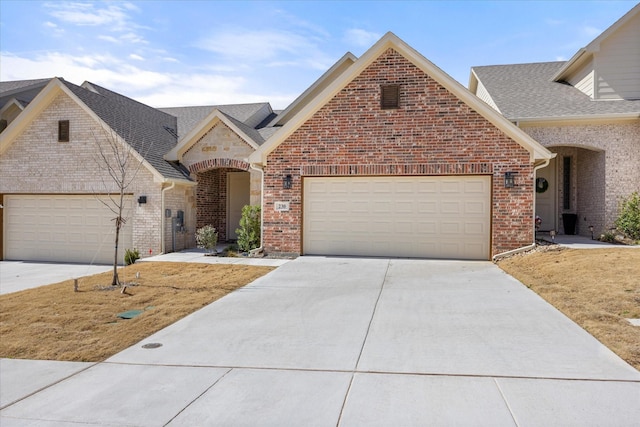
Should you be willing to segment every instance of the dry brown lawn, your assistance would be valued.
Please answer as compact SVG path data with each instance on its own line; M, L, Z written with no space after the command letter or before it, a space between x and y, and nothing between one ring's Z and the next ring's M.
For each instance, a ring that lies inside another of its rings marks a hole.
M189 263L151 262L142 262L118 270L121 281L129 283L125 293L121 293L122 288L110 288L112 272L85 277L79 280L79 292L74 292L73 280L0 296L0 358L14 358L71 361L100 361L138 342L159 330L267 273L274 268L238 265L216 265ZM118 318L118 314L130 310L144 310L138 317L126 320ZM136 271L141 275L136 278Z
M625 318L640 318L640 250L623 248L578 250L574 249L560 249L554 246L543 250L515 256L498 262L501 268L519 280L561 311L630 364L640 371L640 327L632 326Z

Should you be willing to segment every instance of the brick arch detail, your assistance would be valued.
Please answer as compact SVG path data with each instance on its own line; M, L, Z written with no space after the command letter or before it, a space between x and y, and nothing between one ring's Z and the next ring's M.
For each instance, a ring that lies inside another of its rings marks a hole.
M203 172L209 170L221 168L230 168L239 169L245 171L249 171L250 167L249 163L241 160L225 158L213 158L211 159L207 159L193 164L189 166L190 173L196 173Z

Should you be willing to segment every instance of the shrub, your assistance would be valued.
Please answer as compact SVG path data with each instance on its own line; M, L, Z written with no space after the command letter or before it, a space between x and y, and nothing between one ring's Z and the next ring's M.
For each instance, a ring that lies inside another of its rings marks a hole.
M125 264L125 265L129 265L133 264L140 258L140 254L138 250L134 248L135 249L126 249L124 258Z
M261 243L260 238L261 219L260 215L261 209L259 206L253 206L245 205L242 210L242 216L240 222L240 228L236 229L237 239L237 243L240 250L246 252L259 247Z
M628 237L635 240L640 240L640 196L638 192L634 192L626 199L622 200L619 217L615 221L616 228Z
M204 248L210 253L214 253L217 245L218 238L218 234L213 226L209 225L205 225L205 226L201 228L196 230L196 240L198 248Z

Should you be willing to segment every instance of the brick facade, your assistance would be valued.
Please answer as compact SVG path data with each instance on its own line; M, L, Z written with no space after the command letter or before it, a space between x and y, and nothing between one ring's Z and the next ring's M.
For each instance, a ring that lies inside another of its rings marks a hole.
M113 180L96 165L96 142L105 144L108 137L90 115L65 94L59 94L22 133L0 157L0 194L56 194L93 195L119 191ZM161 252L161 231L162 215L161 196L162 184L155 182L153 174L144 167L140 167L135 180L127 191L134 198L133 208L126 225L133 228L133 247L139 249L141 256L148 256L150 249L153 255ZM188 210L190 188L178 186L165 194L166 208L171 208L174 213L179 209ZM70 142L57 142L58 120L70 120ZM165 223L165 235L167 248L171 248L171 231ZM185 238L178 248L193 246L193 239ZM147 203L140 205L135 202L141 194L147 196Z
M243 140L231 129L222 122L217 122L191 147L183 155L182 162L189 170L193 179L198 183L196 193L196 202L197 208L193 211L191 219L198 228L210 224L218 231L219 241L227 241L227 173L234 171L250 171L250 204L255 205L260 205L261 199L261 178L259 173L250 169L246 159L254 151L253 147Z
M620 201L635 191L640 191L640 119L632 122L625 122L583 125L545 126L523 126L523 130L552 151L558 154L557 170L558 184L558 231L563 232L561 217L563 213L574 213L578 214L577 233L590 237L589 225L593 225L595 234L598 235L612 227L618 215ZM569 210L563 208L563 157L570 157L572 166L571 203Z
M492 175L492 255L531 244L533 240L533 171L528 152L498 129L393 49L388 49L273 151L269 156L265 172L264 199L264 246L266 252L302 253L302 178L312 175L439 175L484 174ZM400 108L387 110L380 109L380 87L384 84L400 84ZM503 176L506 171L516 171L517 186L510 189L503 188ZM290 200L290 212L274 212L275 200ZM282 177L288 174L293 176L293 187L289 190L282 189Z

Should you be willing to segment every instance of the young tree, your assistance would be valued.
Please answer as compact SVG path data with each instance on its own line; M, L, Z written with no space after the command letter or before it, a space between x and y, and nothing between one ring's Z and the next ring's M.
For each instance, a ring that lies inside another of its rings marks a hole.
M115 228L114 254L112 286L120 286L117 268L120 230L127 222L125 207L125 198L136 178L138 173L145 159L129 144L124 141L113 129L100 128L99 132L91 130L96 147L96 151L94 155L94 160L99 171L103 189L108 194L108 199L97 197L99 201L112 211L115 216L113 219Z

